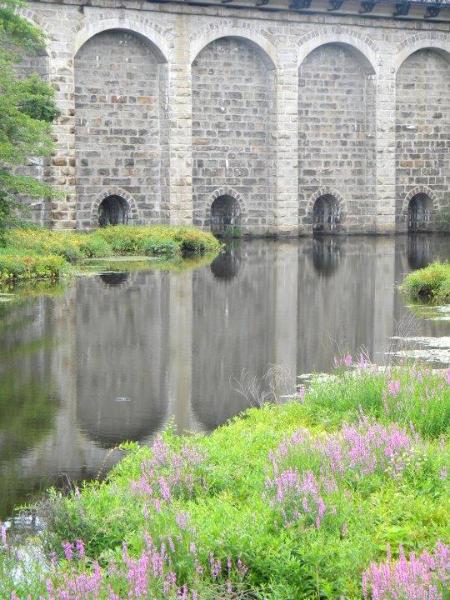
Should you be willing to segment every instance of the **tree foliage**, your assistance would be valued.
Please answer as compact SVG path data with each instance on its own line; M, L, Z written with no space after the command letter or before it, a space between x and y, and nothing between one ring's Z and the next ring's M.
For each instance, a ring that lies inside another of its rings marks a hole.
M24 197L41 198L51 197L52 191L49 186L33 177L24 173L22 168L29 163L30 159L49 156L52 150L51 123L57 115L53 89L36 75L32 75L26 78L19 78L16 72L16 66L25 54L42 52L44 45L44 35L16 12L21 3L17 0L7 0L2 2L0 9L0 244L6 228L14 222L17 214L23 204L20 200Z

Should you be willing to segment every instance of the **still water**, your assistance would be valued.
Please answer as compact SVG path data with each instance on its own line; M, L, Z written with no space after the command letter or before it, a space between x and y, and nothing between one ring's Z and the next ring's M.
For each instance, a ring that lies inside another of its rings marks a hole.
M48 485L103 475L121 455L114 447L123 440L148 441L172 420L178 430L211 430L261 398L270 398L270 390L288 394L295 390L298 374L331 370L334 357L345 352L358 354L362 348L377 363L386 363L394 335L427 336L450 336L450 321L426 320L407 306L397 287L404 274L433 260L450 256L450 238L431 236L391 238L371 237L307 239L289 242L257 241L237 243L208 266L183 272L143 271L127 273L109 273L77 279L61 296L45 296L0 303L0 519Z

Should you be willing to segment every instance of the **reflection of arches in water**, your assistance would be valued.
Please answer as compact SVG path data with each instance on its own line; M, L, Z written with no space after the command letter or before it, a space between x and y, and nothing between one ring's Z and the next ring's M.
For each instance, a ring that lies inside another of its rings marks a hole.
M102 274L101 272L100 277L103 283L104 283L108 286L119 286L124 283L129 279L130 274L126 272L107 272Z
M432 208L432 202L429 196L424 193L418 193L410 201L408 207L408 231L415 232L427 231L430 225Z
M224 280L231 280L238 274L241 258L239 248L232 245L226 247L225 251L215 258L210 267L211 271L216 278Z
M233 234L233 228L239 228L241 223L241 215L239 203L236 199L228 195L223 195L215 199L211 206L211 229L214 234L220 235Z
M168 401L169 327L169 315L167 309L169 289L169 278L156 271L129 273L129 280L126 285L108 287L98 278L85 279L77 290L76 323L76 341L77 345L76 362L76 417L80 429L92 441L103 447L112 447L125 440L143 440L161 428L167 416Z
M312 249L313 257L313 264L315 271L323 275L328 276L334 273L338 267L341 259L341 249L340 244L337 243L336 239L325 236L326 237L313 238L313 245Z
M98 374L84 372L78 376L77 418L80 429L87 434L90 439L100 446L106 448L112 448L124 441L141 441L160 429L166 416L167 398L162 381L159 391L151 391L152 383L144 374L146 366L144 360L140 370L133 368L131 374L128 362L116 363L111 359L110 370L107 374L104 368L100 368Z
M326 194L321 196L315 201L313 209L313 233L332 233L338 230L340 223L340 208L337 200L332 194Z
M98 221L100 226L128 224L129 208L127 203L121 196L113 195L105 198L99 206L98 213Z
M432 258L431 239L426 235L416 234L407 235L407 254L408 264L411 269L419 269L425 267L432 262Z

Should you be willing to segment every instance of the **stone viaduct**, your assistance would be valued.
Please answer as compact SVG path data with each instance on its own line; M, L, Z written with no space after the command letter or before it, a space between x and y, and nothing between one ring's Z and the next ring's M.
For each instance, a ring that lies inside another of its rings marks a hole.
M157 3L134 0L57 0L30 2L22 14L45 31L47 42L46 52L23 62L22 70L41 72L54 85L61 114L53 128L57 150L48 164L38 166L40 175L62 192L58 200L33 206L36 219L58 228L90 228L116 222L192 224L219 232L237 226L242 232L263 235L300 235L318 231L342 233L384 233L443 228L450 220L450 5L448 1L311 0L235 0Z

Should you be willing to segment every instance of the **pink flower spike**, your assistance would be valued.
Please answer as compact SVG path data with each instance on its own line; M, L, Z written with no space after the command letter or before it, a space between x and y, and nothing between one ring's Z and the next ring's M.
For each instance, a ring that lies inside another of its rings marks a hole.
M399 395L400 391L401 384L399 380L390 380L388 383L388 390L390 395L395 398Z

